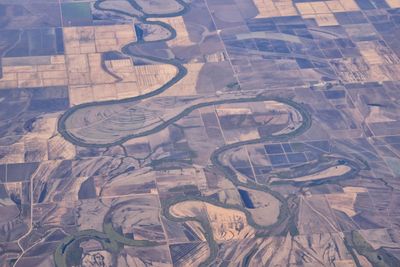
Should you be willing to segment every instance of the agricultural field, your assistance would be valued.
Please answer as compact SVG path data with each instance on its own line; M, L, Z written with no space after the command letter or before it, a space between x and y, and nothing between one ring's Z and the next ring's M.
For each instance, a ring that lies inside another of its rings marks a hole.
M18 0L0 1L0 214L0 267L41 266L45 267L230 266L347 266L400 266L400 40L400 0Z

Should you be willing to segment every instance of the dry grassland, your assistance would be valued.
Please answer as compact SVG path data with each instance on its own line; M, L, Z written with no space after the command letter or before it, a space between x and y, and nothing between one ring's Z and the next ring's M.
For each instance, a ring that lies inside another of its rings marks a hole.
M267 226L272 224L276 222L279 215L280 209L280 202L276 198L269 194L261 191L246 189L250 196L253 203L254 207L253 209L248 209L252 216L255 222L259 225L263 226Z
M244 213L240 211L222 208L211 204L198 201L185 201L176 204L170 208L170 212L177 217L196 217L202 214L208 214L214 236L214 238L217 242L233 240L239 240L253 235L254 231L252 227L248 225L246 217Z
M189 37L189 34L182 16L179 16L180 17L150 19L152 20L149 21L160 21L168 24L173 27L176 31L177 34L175 39L169 41L166 43L170 46L188 46L196 44L192 42Z
M347 187L343 188L344 192L343 193L327 194L326 197L328 202L331 207L332 208L343 212L349 216L350 217L352 217L356 215L356 213L354 209L354 204L358 193L362 193L367 192L367 190L363 188L357 187Z
M316 20L318 26L330 26L339 25L333 14L336 12L346 12L359 10L358 6L354 0L340 0L322 1L295 3L291 0L253 0L259 12L257 17L264 18L284 16L295 16L299 14L305 19L310 18Z
M68 72L70 87L69 89L71 106L83 103L127 98L144 94L154 90L160 87L176 75L177 70L174 66L166 64L135 66L130 58L114 60L108 60L104 62L105 66L115 77L105 71L101 65L101 53L108 51L120 51L123 46L136 40L135 32L132 25L114 25L110 26L97 26L68 28L64 29L66 48Z
M400 8L400 0L386 0L386 3L392 8Z
M301 182L311 181L316 180L323 179L331 177L340 176L345 174L350 171L351 171L351 167L350 167L346 165L337 165L339 166L334 166L316 173L315 174L307 175L290 179L290 181ZM272 177L271 182L276 181L282 181L282 179L277 178L273 178Z
M16 60L20 61L24 58L3 58L3 77L0 81L0 89L34 87L53 86L60 86L68 84L65 61L64 56L44 56L42 57L35 57L41 59L37 62L47 62L45 63L39 63L22 65L13 63ZM33 57L26 57L26 61L30 62Z
M343 12L356 11L360 9L354 0L332 0L330 1L319 1L313 2L297 3L296 7L300 14L304 19L311 18L316 20L318 26L332 26L339 25L333 13L339 12Z
M25 134L19 141L19 142L9 146L0 146L0 154L4 154L4 157L0 158L0 163L14 163L35 162L58 159L72 159L76 154L75 146L68 142L59 135L55 135L57 122L57 117L43 117L35 121L35 126L33 130Z
M283 16L294 16L298 14L296 10L292 1L293 0L254 0L254 2L259 12L258 18L265 18Z
M100 53L110 51L120 51L123 46L136 40L136 36L133 25L124 25L91 26L81 27L67 27L63 28L65 47L65 53L69 55L74 54L83 54Z
M182 96L195 95L197 94L196 90L196 86L199 76L201 70L204 65L204 63L190 63L184 65L187 69L187 75L184 77L177 83L161 94L159 95L162 96Z

